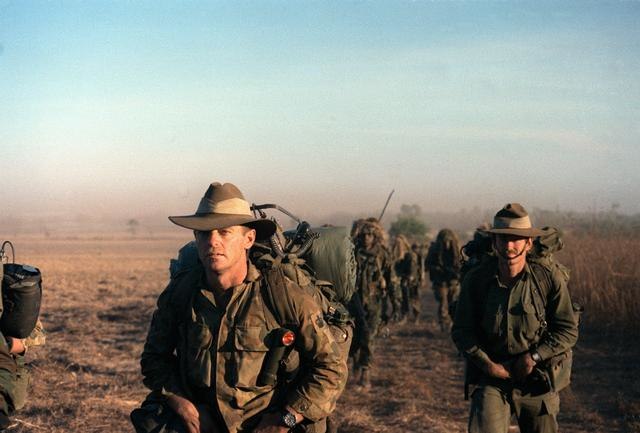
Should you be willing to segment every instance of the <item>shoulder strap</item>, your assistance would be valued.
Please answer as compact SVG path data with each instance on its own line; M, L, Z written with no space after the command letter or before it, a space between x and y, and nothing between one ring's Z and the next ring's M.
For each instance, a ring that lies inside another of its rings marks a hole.
M552 284L550 271L540 264L534 262L529 264L534 284L534 289L532 294L533 304L537 315L541 325L541 332L544 332L547 326L546 315L546 306L547 300L546 296L549 292Z
M289 283L287 281L283 271L280 267L276 266L264 271L263 274L267 283L262 285L261 292L265 303L268 309L273 313L275 318L280 325L284 327L288 326L299 327L299 320L295 314L293 305L288 288Z
M195 280L200 276L193 269L190 271L184 271L171 278L170 285L174 286L171 291L170 298L179 323L184 322L192 305L195 292Z

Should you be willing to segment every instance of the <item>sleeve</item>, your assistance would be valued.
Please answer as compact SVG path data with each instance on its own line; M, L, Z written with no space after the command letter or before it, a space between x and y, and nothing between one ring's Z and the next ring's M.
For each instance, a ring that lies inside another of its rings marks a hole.
M151 390L165 394L183 394L180 384L180 380L177 357L175 353L178 339L178 330L176 318L171 304L172 292L171 283L160 296L157 303L157 307L153 315L141 358L141 369L144 385Z
M313 299L293 283L289 282L291 286L289 290L300 325L295 346L299 352L303 368L301 369L302 375L300 379L296 381L296 386L289 391L286 399L289 406L311 421L317 421L329 415L335 408L336 403L345 387L348 375L347 358L342 356L328 324L324 319L321 309Z
M552 271L551 276L551 289L547 296L546 315L548 327L546 332L539 343L536 350L543 360L547 359L564 352L574 346L577 341L578 333L577 317L574 313L572 303L567 285L565 279L558 275L557 271Z
M452 339L460 352L461 352L478 367L482 368L490 359L487 353L481 348L476 332L480 318L476 317L477 315L472 293L474 289L477 289L478 279L473 277L477 273L472 271L464 279L461 286L461 291L456 308L454 322L452 328Z

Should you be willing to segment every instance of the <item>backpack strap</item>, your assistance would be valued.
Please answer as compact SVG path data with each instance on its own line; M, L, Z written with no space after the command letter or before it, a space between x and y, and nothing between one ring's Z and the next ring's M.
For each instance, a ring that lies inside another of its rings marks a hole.
M283 327L291 327L295 329L299 328L300 323L294 311L293 303L288 288L289 283L281 267L276 266L263 271L266 283L261 286L261 293L267 307L273 314L277 322Z
M534 284L534 289L532 295L533 304L536 311L536 314L541 325L538 331L539 335L542 335L548 326L546 319L546 294L548 294L552 285L550 271L540 264L532 261L529 265ZM545 293L543 295L543 288Z

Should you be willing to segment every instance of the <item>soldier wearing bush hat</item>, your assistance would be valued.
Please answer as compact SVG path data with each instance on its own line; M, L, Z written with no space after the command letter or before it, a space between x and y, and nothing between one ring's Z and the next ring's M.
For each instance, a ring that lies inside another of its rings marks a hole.
M141 359L143 382L152 391L140 408L133 411L131 417L137 433L161 432L166 433L239 433L244 432L265 433L286 432L296 427L322 421L332 412L346 381L347 367L326 324L320 307L309 294L290 280L283 279L267 284L283 284L278 293L287 292L289 299L276 299L272 302L290 302L293 316L300 322L295 324L295 347L300 356L301 368L293 385L280 380L263 383L260 375L275 340L274 333L285 327L271 314L266 314L264 295L267 280L248 259L248 252L257 238L267 238L274 233L276 226L272 220L253 218L249 204L235 185L214 183L207 189L194 214L170 217L171 222L194 231L198 257L197 265L174 274L169 285L159 297ZM320 422L317 431L323 433Z
M490 234L495 256L470 270L464 278L452 330L452 337L457 347L467 357L467 372L466 385L473 386L469 425L469 432L507 433L512 413L516 415L521 433L558 432L556 417L559 411L559 391L570 383L571 349L578 339L577 321L565 280L556 268L544 266L527 258L527 254L532 248L534 238L543 234L542 230L534 227L524 207L517 203L509 203L496 213L491 228L485 231Z

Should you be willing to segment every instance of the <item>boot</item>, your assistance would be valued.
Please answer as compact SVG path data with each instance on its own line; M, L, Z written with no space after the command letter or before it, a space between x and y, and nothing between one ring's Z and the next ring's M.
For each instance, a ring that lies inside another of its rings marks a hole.
M362 368L359 385L366 389L372 388L371 387L370 376L370 372L368 368Z

